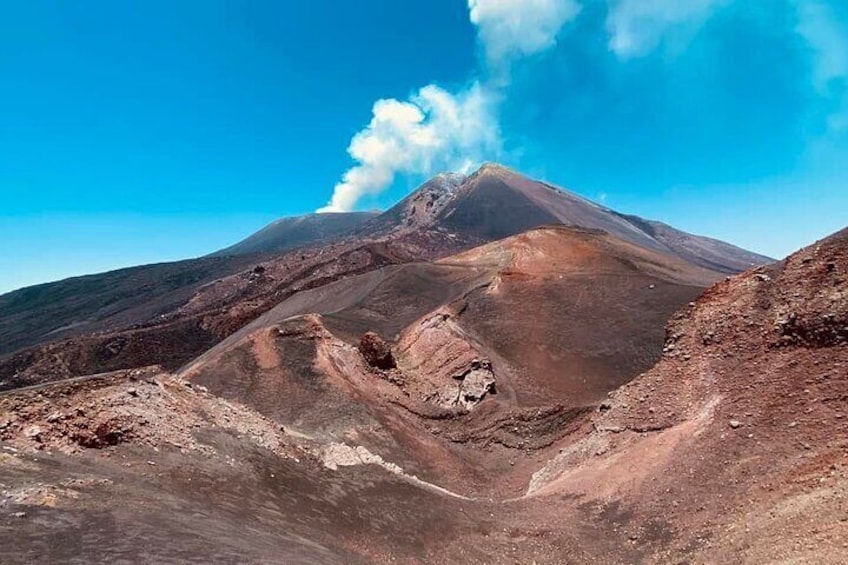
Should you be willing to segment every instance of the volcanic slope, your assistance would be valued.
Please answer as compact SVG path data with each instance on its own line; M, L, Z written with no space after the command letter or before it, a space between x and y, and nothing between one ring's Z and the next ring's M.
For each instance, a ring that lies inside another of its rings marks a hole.
M403 330L390 349L375 335L353 347L326 329L332 312L268 320L193 367L180 379L152 367L0 393L0 561L11 564L40 562L377 563L561 564L566 563L846 563L848 533L848 439L848 234L847 230L773 265L718 283L670 320L663 360L594 408L526 406L506 393L509 384L496 359L486 360L483 346L466 333L456 299ZM620 241L605 235L544 229L446 261L449 269L480 269L471 278L450 277L458 287L503 290L503 271L523 272L529 278L560 278L540 268L551 258L537 238L566 237L571 248L620 248ZM297 420L261 414L243 403L218 397L200 386L205 368L229 360L258 367L249 404L265 395L300 412ZM613 275L642 270L654 280L691 281L692 271L653 261L650 251L622 262L582 251L576 272L597 261ZM383 432L398 445L413 445L422 451L408 460L432 458L438 485L362 445ZM312 389L319 389L342 407L354 397L364 412L338 410ZM333 430L338 419L356 427ZM367 303L349 296L338 303Z
M634 244L673 254L702 267L725 273L737 273L752 267L772 262L770 258L747 251L721 241L686 233L662 223L622 214L553 185L529 178L497 164L486 164L470 176L441 175L433 179L381 216L366 222L358 233L362 236L373 237L393 231L398 232L426 228L481 242L490 242L545 225L554 224L602 230Z
M669 325L664 357L653 369L614 393L587 429L589 435L568 447L532 479L530 492L541 500L573 498L612 527L624 529L648 551L649 561L678 562L697 556L695 562L797 563L844 563L848 558L848 366L848 233L847 229L780 262L722 282L708 290L693 307L681 311Z
M242 406L227 402L151 368L45 385L0 395L0 562L6 564L45 563L301 563L313 565L375 563L467 560L483 562L487 547L477 541L472 548L461 542L488 515L481 510L466 515L464 500L404 475L399 469L366 452L318 444L301 435L286 433L278 424ZM490 544L506 555L508 538Z
M71 278L62 281L24 288L0 296L0 355L40 342L55 340L69 336L127 327L144 320L152 319L179 306L189 300L199 287L247 268L256 261L243 257L211 258L130 268L102 274Z
M282 253L296 248L330 242L340 237L351 233L367 221L380 214L376 212L353 212L351 213L338 213L316 214L283 218L275 221L239 243L215 253L211 256L222 256Z
M297 294L219 344L183 369L180 376L208 387L214 393L245 404L286 425L339 441L353 441L429 479L456 488L487 489L489 474L502 472L515 450L542 451L567 430L569 423L615 388L651 366L661 354L664 323L673 312L695 298L718 275L668 255L631 244L602 232L554 226L542 228L436 262L396 265ZM368 339L389 350L384 367L367 361ZM514 467L516 486L528 467L523 463ZM489 453L477 450L481 443L490 447Z
M162 322L210 284L235 276L251 278L250 283L260 282L252 269L273 259L291 267L295 263L301 263L304 269L315 266L308 253L278 255L293 248L326 243L340 228L351 229L373 215L369 214L351 214L351 219L331 217L318 222L309 217L289 219L269 227L235 247L238 253L221 252L205 258L142 266L68 279L21 289L0 296L0 356L32 345L82 335L114 331ZM355 247L352 243L339 252L340 256ZM268 238L274 240L265 247L263 243Z

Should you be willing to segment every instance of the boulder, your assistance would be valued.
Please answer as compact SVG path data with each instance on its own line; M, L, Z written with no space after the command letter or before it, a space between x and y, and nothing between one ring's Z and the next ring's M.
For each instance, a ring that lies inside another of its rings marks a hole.
M358 348L360 353L368 365L374 368L385 371L391 370L396 368L396 362L389 345L377 334L373 332L368 332L362 336Z

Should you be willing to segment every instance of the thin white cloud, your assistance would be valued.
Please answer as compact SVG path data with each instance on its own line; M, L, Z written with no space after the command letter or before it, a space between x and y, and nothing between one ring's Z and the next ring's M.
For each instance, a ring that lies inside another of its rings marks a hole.
M478 36L490 65L499 66L514 59L535 54L547 50L555 45L557 36L564 25L574 19L581 10L581 5L575 0L468 0L471 21L478 29Z
M832 131L848 131L848 26L841 25L826 2L814 0L805 0L796 2L798 9L798 24L797 31L808 43L814 55L813 62L813 85L818 94L835 105L834 109L828 118L828 125Z
M352 210L362 197L379 193L392 184L397 174L430 174L444 170L467 171L487 158L498 156L501 146L500 134L495 108L496 101L491 93L477 83L456 95L434 85L425 86L408 100L386 99L377 101L373 108L373 116L368 126L354 136L347 151L358 164L345 173L341 182L336 185L331 201L318 212L344 212Z
M725 4L730 0L611 0L606 26L609 37L609 47L620 59L626 59L644 56L654 50L668 33L679 26L684 25L697 27L706 21L718 7Z

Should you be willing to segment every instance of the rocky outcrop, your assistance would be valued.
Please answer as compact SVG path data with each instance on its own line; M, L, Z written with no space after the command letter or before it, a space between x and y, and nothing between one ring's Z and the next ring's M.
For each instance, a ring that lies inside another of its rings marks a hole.
M456 399L452 402L452 406L460 406L468 410L473 409L476 405L480 403L487 394L496 392L494 375L489 361L473 361L470 368L466 373L455 375L453 377L457 382L458 393Z
M87 450L104 451L107 456L115 446L125 444L157 450L163 448L209 453L209 448L197 434L198 430L204 429L241 435L258 445L279 454L284 454L283 432L277 424L242 406L233 404L207 393L204 388L179 380L155 367L93 376L0 395L0 442L14 451L22 449L77 454Z
M490 394L496 393L496 379L490 361L457 324L450 311L443 309L427 316L404 333L397 346L398 366L404 374L408 382L418 389L418 393L425 401L444 408L472 410Z

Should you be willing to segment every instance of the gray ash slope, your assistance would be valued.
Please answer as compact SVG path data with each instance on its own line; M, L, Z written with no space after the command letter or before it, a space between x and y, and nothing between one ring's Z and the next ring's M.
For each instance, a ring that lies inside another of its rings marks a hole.
M280 253L300 247L330 241L353 231L369 220L379 215L379 212L354 212L346 213L311 214L302 216L288 217L277 220L240 242L228 248L215 252L210 256L227 256L268 253Z

